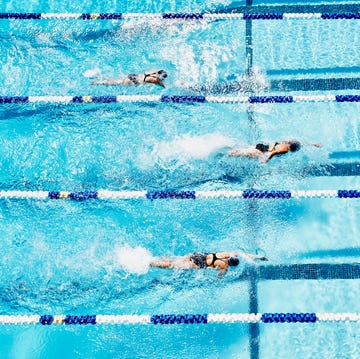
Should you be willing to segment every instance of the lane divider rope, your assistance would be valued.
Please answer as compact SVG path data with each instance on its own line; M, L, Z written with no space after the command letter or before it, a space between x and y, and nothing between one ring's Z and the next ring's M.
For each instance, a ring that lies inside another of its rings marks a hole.
M0 104L17 104L40 103L73 103L77 104L82 103L123 103L127 102L140 103L138 102L146 103L150 102L173 103L248 103L253 104L276 103L320 102L360 102L360 95L350 95L311 95L275 96L206 96L199 95L197 96L189 95L164 95L160 96L154 95L117 95L89 96L0 96Z
M272 20L295 19L317 19L328 20L345 19L349 20L354 19L360 19L360 12L320 13L262 13L38 13L6 12L4 13L0 13L0 19L17 20L43 20L50 19L73 20L118 20L135 18L154 19L177 20L225 20L229 19L248 20Z
M51 325L66 325L109 324L116 325L143 324L163 324L198 324L221 323L304 323L327 322L360 322L360 313L310 313L251 313L215 314L170 314L148 315L49 315L0 315L0 324L5 325L28 325L32 324Z
M67 199L81 201L90 199L111 200L122 199L120 200L133 199L148 199L152 200L161 199L228 199L232 198L245 199L279 199L302 198L346 198L344 199L360 198L360 190L264 190L249 189L245 190L225 190L197 191L193 190L185 191L165 190L151 191L153 190L133 191L115 191L109 190L87 191L74 192L64 191L30 191L0 190L0 199L41 199L43 200L52 199L56 200L61 199Z

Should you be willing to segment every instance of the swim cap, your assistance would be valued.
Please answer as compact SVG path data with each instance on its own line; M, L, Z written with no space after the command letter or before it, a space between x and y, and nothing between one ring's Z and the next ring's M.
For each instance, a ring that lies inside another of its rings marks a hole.
M165 70L159 70L158 73L158 75L160 75L164 78L166 78L168 76Z
M298 142L292 142L291 144L290 142L290 146L289 148L291 152L295 152L299 150L300 150L301 146L302 145Z
M228 260L228 265L231 266L235 266L239 265L239 259L236 257L230 257Z

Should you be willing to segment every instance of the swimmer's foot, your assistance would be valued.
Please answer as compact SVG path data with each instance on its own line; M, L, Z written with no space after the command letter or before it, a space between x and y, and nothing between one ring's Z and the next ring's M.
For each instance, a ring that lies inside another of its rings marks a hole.
M213 154L214 157L217 158L221 158L225 156L228 156L230 151L231 151L232 147L228 146L224 146L224 147L217 149Z

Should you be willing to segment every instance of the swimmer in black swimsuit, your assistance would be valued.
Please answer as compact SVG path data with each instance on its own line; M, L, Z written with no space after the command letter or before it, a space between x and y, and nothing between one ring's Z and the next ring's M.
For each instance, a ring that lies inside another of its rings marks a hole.
M90 83L93 85L106 85L110 86L123 85L128 86L126 85L132 86L130 85L137 86L143 84L150 83L158 85L165 88L164 82L163 84L164 79L168 76L165 70L152 70L146 72L143 74L128 74L125 78L121 79L106 79L99 81L94 81Z
M219 270L219 275L221 275L228 270L228 267L237 266L239 263L239 257L248 260L256 260L267 261L267 257L260 255L256 255L243 252L226 252L202 253L196 252L186 256L174 259L168 258L162 258L156 261L151 262L150 266L156 267L178 269L194 269L211 268L215 268Z
M289 152L298 152L301 148L301 142L293 140L295 141L290 141L276 142L271 145L261 144L263 143L256 144L256 146L243 149L233 149L227 154L232 157L239 157L241 156L253 158L263 158L264 162L266 163L275 156L285 154ZM315 144L311 143L310 145L317 147L322 147L321 144Z

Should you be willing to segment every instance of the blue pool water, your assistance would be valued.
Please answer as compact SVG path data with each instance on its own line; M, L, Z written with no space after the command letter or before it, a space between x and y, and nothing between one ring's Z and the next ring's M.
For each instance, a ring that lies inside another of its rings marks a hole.
M197 251L244 250L265 252L271 265L303 263L359 263L359 202L355 200L316 199L267 200L219 199L179 201L116 200L112 201L50 201L0 200L0 248L2 255L0 270L0 314L145 314L168 313L248 313L250 284L237 277L249 264L232 269L220 280L212 270L190 272L149 269L127 261L126 254L133 250L139 255L145 251L154 256L175 256ZM304 167L329 163L329 154L360 150L359 103L320 103L260 104L171 104L167 103L81 104L0 104L0 189L53 191L179 189L211 190L256 188L261 189L359 189L359 178L354 176L307 176ZM0 20L0 96L81 95L148 95L193 94L198 87L243 80L246 67L246 24L242 19L210 22L168 22L133 19L124 21L32 20ZM260 337L250 340L249 324L225 324L158 326L0 326L0 358L255 358L258 345L258 358L357 358L360 345L357 323L317 323L309 324L260 325ZM359 20L306 20L252 21L253 64L256 70L257 94L267 94L269 82L278 79L348 78L359 76ZM359 312L359 280L264 281L257 283L258 312ZM243 6L247 2L211 1L135 2L99 2L87 0L80 4L12 0L0 5L0 12L191 12L214 11L230 6ZM220 156L228 147L295 138L307 143L321 142L321 150L306 145L299 153L276 158L265 165L258 161ZM140 73L151 68L164 68L169 74L165 89L148 86L132 88L92 86L85 72L99 69L104 76L115 77L129 73ZM338 155L331 164L357 160ZM299 1L277 1L277 5L302 5ZM253 5L274 5L269 1L253 1ZM360 94L358 90L341 90L336 93ZM306 92L294 91L286 94L298 95Z

